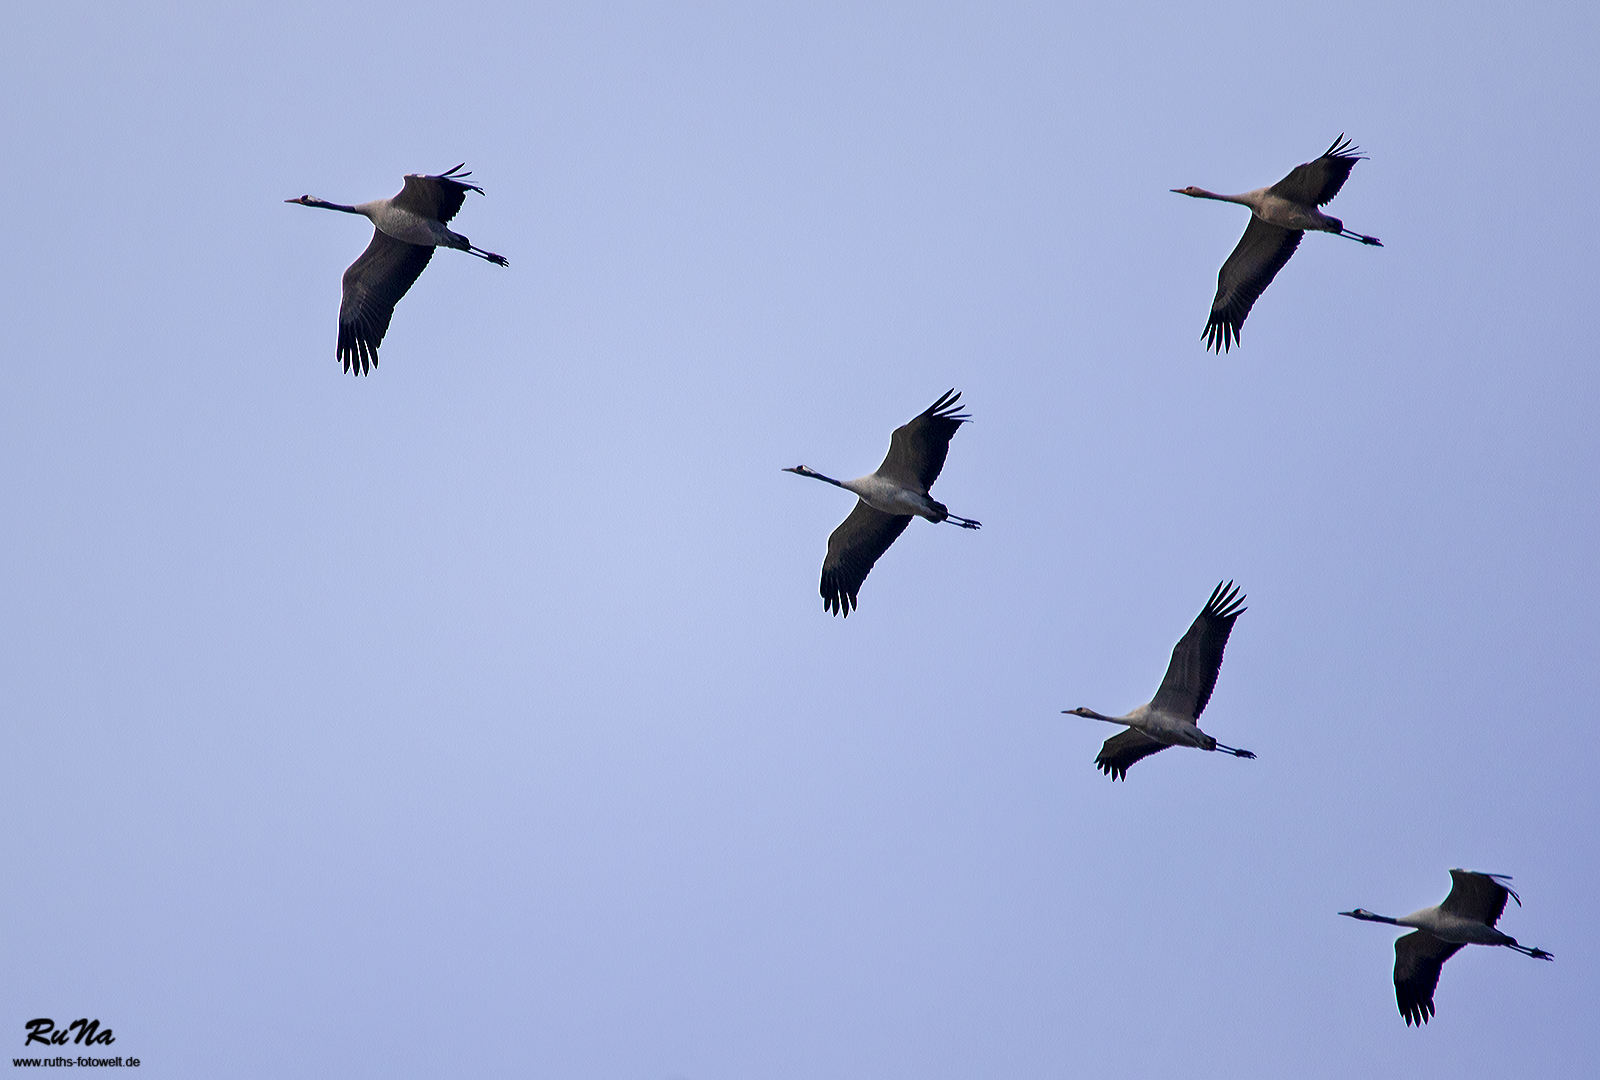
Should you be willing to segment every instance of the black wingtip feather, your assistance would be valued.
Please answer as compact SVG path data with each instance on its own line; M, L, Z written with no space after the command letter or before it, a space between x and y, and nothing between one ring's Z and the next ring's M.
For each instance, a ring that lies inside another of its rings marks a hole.
M344 371L351 374L360 375L368 374L370 369L377 366L378 358L376 346L360 337L355 327L341 324L335 356L342 362Z
M925 410L922 415L933 419L948 420L958 423L970 422L970 417L959 412L961 393L952 388L943 394L935 403Z
M1353 145L1346 137L1342 132L1322 157L1350 160L1366 160L1366 155L1360 153L1360 147Z
M836 616L847 617L856 606L856 594L852 593L833 574L825 572L820 580L819 591L822 597L824 610Z
M1239 342L1240 327L1227 319L1213 316L1202 335L1202 339L1207 342L1206 351L1215 351L1219 356L1232 350L1231 345Z
M464 162L443 173L427 175L427 178L455 186L465 191L472 191L481 195L485 193L482 187L476 184L467 182L465 178L472 175L472 170L462 171L464 167ZM454 217L454 211L449 216Z
M1246 597L1240 594L1240 589L1230 580L1225 583L1221 583L1215 588L1201 614L1220 619L1235 619L1246 610L1242 605Z

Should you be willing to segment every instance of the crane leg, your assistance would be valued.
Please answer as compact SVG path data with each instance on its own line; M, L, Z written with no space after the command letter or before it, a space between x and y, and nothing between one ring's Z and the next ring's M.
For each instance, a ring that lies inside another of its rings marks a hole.
M1227 746L1218 742L1215 747L1218 750L1226 752L1240 758L1255 759L1256 755L1249 751Z
M946 520L960 527L968 529L977 529L981 528L981 523L974 520L962 518L952 514L946 516Z
M1344 237L1355 240L1367 245L1376 246L1383 246L1381 241L1374 237L1360 234L1348 229L1344 229L1338 234Z

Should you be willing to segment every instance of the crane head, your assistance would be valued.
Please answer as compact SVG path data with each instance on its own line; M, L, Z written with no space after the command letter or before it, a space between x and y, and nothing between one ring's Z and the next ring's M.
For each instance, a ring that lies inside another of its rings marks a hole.
M805 465L799 465L798 466L786 468L782 470L798 474L804 476L814 476L819 475Z
M1063 714L1072 715L1093 719L1107 719L1093 710L1086 707L1080 707L1068 710L1063 710Z
M1198 197L1203 194L1202 189L1192 186L1178 189L1168 189L1174 193L1184 194L1193 197Z

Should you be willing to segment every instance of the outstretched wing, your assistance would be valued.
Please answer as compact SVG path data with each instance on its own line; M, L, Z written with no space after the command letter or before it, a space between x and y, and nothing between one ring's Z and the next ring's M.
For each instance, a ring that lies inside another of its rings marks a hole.
M1095 763L1099 769L1114 780L1125 780L1127 769L1136 762L1167 748L1169 744L1161 742L1134 728L1130 728L1105 741Z
M1304 233L1267 223L1252 215L1243 236L1219 272L1217 291L1203 337L1207 343L1207 349L1226 353L1240 338L1240 330L1254 303L1295 252Z
M959 411L960 394L952 389L921 414L892 433L891 446L877 473L881 476L926 492L939 475L945 462L950 441L957 429L970 418Z
M1272 193L1303 205L1323 206L1333 199L1345 183L1356 161L1365 159L1342 133L1324 154L1313 161L1298 166L1270 189Z
M477 185L464 182L464 177L471 175L470 171L461 173L464 163L444 173L435 175L409 174L405 176L403 189L393 200L394 205L446 224L459 212L468 191L483 193L483 189Z
M820 588L825 610L847 616L855 608L858 591L877 560L905 530L911 520L910 515L889 515L859 499L854 509L829 537L828 550L822 569Z
M1462 944L1448 943L1421 929L1396 939L1394 977L1397 1005L1408 1026L1422 1026L1435 1014L1433 998L1443 963L1462 948Z
M1484 922L1492 928L1504 911L1508 897L1515 899L1520 907L1520 898L1503 882L1511 880L1508 876L1452 869L1453 886L1449 894L1440 906L1441 911Z
M373 237L366 250L344 273L337 348L337 356L343 362L345 371L365 374L378 363L378 348L388 328L394 307L410 288L431 259L434 249L401 241L375 229Z
M1239 589L1230 581L1216 587L1202 611L1173 651L1168 670L1152 703L1154 709L1196 719L1201 715L1212 693L1223 658L1225 647L1236 619L1245 610Z

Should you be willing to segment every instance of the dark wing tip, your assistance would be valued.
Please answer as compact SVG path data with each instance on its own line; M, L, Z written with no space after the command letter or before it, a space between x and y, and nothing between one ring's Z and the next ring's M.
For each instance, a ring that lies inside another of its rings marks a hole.
M970 416L959 412L961 393L952 388L944 393L935 403L925 410L922 415L929 418L953 421L959 424L970 421Z
M1399 1007L1408 1027L1415 1025L1420 1029L1434 1015L1435 1009L1431 1000L1419 1002L1402 1002Z
M845 582L832 572L824 570L820 582L819 589L823 602L824 609L836 616L842 615L847 618L857 604L857 593L850 590Z
M1125 780L1128 769L1134 764L1167 748L1167 744L1161 743L1130 728L1108 739L1103 743L1094 764L1112 780Z
M1342 132L1322 157L1348 160L1352 161L1367 159L1365 155L1360 153L1360 147L1353 145Z
M1120 780L1125 781L1126 777L1127 765L1106 759L1103 753L1095 760L1096 767L1114 781Z
M365 375L378 365L378 342L373 340L364 327L340 320L336 354L346 373Z
M465 178L473 175L470 170L464 171L464 162L442 173L427 175L426 179L440 181L458 188L484 194L484 190L476 184L467 182Z
M1215 351L1219 355L1230 351L1232 345L1239 342L1242 319L1236 321L1227 316L1213 313L1201 337L1207 342L1206 351Z
M1247 609L1242 606L1246 598L1231 579L1225 583L1221 583L1215 588L1203 610L1202 615L1220 619L1235 619Z

